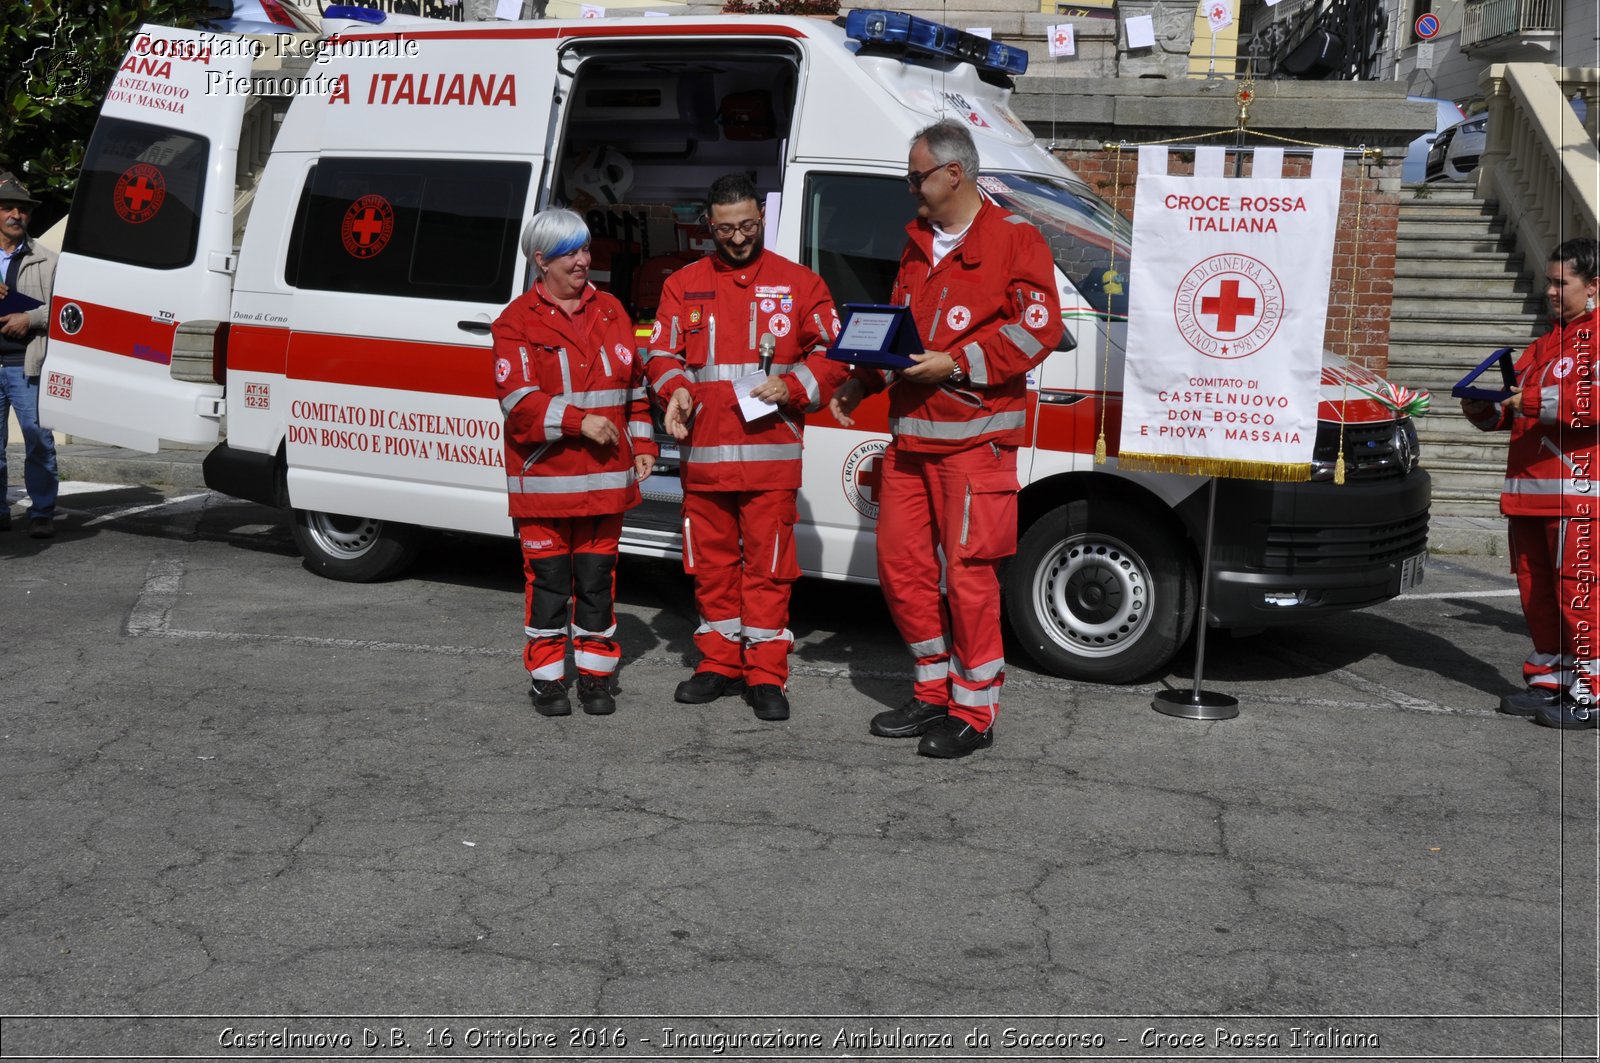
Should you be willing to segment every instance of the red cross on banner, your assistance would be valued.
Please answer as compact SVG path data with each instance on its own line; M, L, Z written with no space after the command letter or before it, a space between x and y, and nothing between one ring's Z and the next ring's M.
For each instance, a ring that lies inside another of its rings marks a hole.
M1221 332L1235 332L1239 329L1238 321L1239 317L1255 317L1257 301L1253 298L1240 296L1240 281L1231 279L1221 282L1219 295L1202 297L1200 304L1201 314L1215 316L1217 330Z

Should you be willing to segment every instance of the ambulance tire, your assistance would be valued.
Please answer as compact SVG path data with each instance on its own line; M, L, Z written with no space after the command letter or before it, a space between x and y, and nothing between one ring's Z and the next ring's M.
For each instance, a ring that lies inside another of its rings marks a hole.
M1007 615L1014 634L1034 661L1049 672L1066 678L1113 683L1138 681L1166 665L1188 639L1197 607L1197 582L1186 543L1168 521L1149 510L1115 499L1078 500L1047 512L1027 529L1006 572L1004 592Z
M350 582L371 582L398 575L412 564L420 552L424 538L424 530L408 524L295 509L293 513L292 534L307 570L327 578Z

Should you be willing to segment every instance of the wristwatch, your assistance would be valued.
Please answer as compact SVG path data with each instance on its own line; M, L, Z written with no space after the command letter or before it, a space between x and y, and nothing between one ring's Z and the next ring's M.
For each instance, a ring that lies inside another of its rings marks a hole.
M965 372L957 362L955 367L947 379L948 382L957 386L964 385L967 381L967 376Z

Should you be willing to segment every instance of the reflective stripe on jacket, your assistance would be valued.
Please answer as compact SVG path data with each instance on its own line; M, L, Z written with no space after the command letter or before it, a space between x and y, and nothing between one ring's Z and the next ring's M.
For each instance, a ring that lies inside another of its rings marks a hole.
M515 517L553 517L619 513L642 500L632 471L635 454L656 455L641 359L635 349L631 319L615 297L588 287L575 315L568 315L537 285L510 304L493 325L496 390L505 419L505 454L509 512ZM584 417L593 414L604 416L618 429L616 444L603 446L581 435Z
M1562 327L1558 327L1531 343L1517 361L1517 379L1522 391L1515 413L1500 405L1472 422L1484 430L1510 430L1505 482L1501 496L1501 512L1511 516L1600 517L1600 494L1596 482L1600 452L1600 413L1597 409L1596 333L1600 326L1600 315L1593 311Z
M949 352L967 376L966 384L916 384L876 370L857 370L855 374L870 394L890 383L889 424L898 447L911 452L933 453L959 451L990 442L1005 446L1025 446L1026 374L1055 349L1064 330L1050 249L1036 228L986 200L958 245L937 264L933 264L932 227L920 218L907 226L909 240L902 254L892 301L910 306L925 350Z
M825 359L825 354L839 323L828 289L817 274L767 249L749 264L735 268L713 255L680 269L665 281L657 320L648 343L646 372L659 401L665 402L678 387L689 389L694 405L690 433L683 450L682 482L686 489L720 491L768 490L800 487L804 412L821 408L848 373L847 365ZM774 337L773 374L786 376L790 402L769 415L747 423L740 414L732 382L758 371L762 335Z

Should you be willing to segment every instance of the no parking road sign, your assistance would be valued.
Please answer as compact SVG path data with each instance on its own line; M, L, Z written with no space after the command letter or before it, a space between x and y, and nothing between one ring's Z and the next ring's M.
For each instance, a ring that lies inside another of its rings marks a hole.
M1439 33L1440 25L1438 16L1432 13L1425 13L1417 18L1414 27L1416 35L1423 40L1430 40Z

